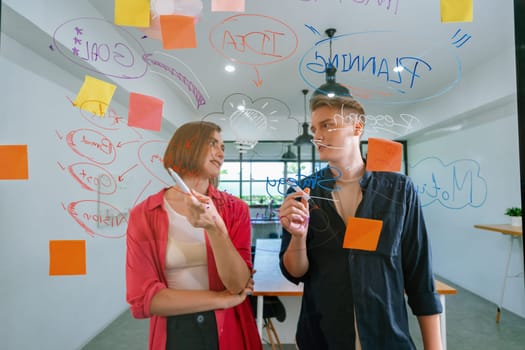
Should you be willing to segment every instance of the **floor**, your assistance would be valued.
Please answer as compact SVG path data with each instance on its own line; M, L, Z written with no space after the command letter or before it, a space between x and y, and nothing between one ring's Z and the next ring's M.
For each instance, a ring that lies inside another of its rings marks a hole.
M500 324L495 323L496 306L492 303L485 300L445 280L439 278L448 284L457 288L459 294L448 296L446 300L447 324L447 344L449 350L483 350L487 349L494 350L525 350L525 320L503 309ZM86 345L82 350L142 350L147 349L148 326L148 320L134 320L127 310L107 328ZM411 321L411 333L418 349L423 349L416 320L414 317ZM295 350L295 345L291 344L283 345L283 350ZM270 345L265 345L264 350L271 349Z

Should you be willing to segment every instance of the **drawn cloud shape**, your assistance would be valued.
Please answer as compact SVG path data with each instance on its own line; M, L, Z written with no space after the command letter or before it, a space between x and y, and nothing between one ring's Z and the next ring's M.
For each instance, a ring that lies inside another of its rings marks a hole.
M290 109L283 101L269 97L264 97L253 100L248 96L240 93L235 93L226 97L223 103L221 112L213 112L208 114L201 119L204 121L211 121L221 126L224 140L230 140L251 142L263 139L271 139L275 137L275 130L285 128L290 130L290 138L295 138L299 131L299 121L290 117Z
M447 164L437 157L428 157L422 159L410 167L414 176L411 176L416 186L423 207L437 202L445 208L454 209L461 209L468 206L473 207L480 207L485 203L487 196L487 182L481 175L480 163L472 159L462 159L456 160Z

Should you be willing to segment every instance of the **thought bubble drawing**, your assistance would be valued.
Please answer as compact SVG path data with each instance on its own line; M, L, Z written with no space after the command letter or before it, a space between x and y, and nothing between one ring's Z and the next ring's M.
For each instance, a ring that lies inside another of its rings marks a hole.
M56 28L53 34L53 47L68 60L86 70L99 73L109 77L124 79L137 79L143 77L147 71L147 63L139 59L144 53L144 49L132 33L123 28L101 18L81 17L68 20Z
M410 166L416 176L411 176L416 184L417 191L421 199L421 206L426 206L437 203L448 209L461 209L469 206L474 208L480 207L485 203L487 196L487 182L481 174L480 164L476 161L471 159L460 159L446 164L440 159L436 157L427 157Z
M298 121L290 117L291 112L288 106L283 102L277 99L268 97L264 97L253 100L249 97L240 93L236 93L226 97L223 103L221 112L212 112L203 117L202 120L207 121L211 121L221 126L224 139L240 141L256 141L262 139L270 139L277 129L277 127L282 128L295 129L299 131L299 125Z

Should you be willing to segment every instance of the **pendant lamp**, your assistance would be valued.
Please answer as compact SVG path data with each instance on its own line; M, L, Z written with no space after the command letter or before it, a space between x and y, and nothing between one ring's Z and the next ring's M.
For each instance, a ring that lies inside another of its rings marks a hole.
M304 96L304 121L302 125L303 130L301 135L299 135L296 139L294 143L294 145L298 146L306 144L311 144L311 142L313 138L313 136L308 133L309 125L307 122L307 107L306 96L308 92L308 90L303 88L302 92Z
M336 74L337 68L333 66L332 62L332 43L333 37L336 31L333 27L325 30L325 32L329 38L329 43L330 51L329 62L325 68L326 76L326 83L320 86L314 91L313 96L320 95L325 95L331 98L338 96L347 96L351 97L350 91L344 86L336 82Z
M281 157L282 160L295 160L297 157L295 153L293 153L291 149L292 145L288 145L287 148L287 150Z

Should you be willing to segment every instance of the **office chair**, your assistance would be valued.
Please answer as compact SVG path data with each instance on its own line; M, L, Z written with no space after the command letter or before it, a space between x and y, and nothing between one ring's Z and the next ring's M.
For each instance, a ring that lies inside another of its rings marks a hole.
M275 346L277 343L278 349L282 349L281 343L275 328L272 321L272 318L276 318L279 322L283 322L286 318L286 310L283 304L280 299L276 296L265 296L263 306L263 329L266 331L272 350L276 350ZM257 316L257 297L250 296L250 301L255 318Z

